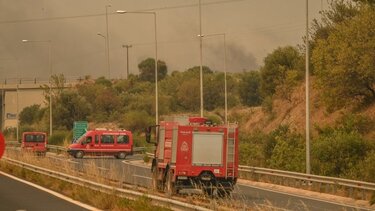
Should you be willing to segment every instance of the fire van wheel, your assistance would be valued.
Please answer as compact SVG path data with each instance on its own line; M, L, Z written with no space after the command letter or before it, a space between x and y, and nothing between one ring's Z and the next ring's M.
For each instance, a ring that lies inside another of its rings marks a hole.
M173 181L173 177L174 175L172 171L171 170L167 172L166 179L165 192L167 196L171 196L177 193L175 185Z
M78 151L76 152L74 157L77 158L83 158L84 154L84 152L82 151Z
M121 159L125 159L126 157L126 153L124 152L119 152L116 158Z

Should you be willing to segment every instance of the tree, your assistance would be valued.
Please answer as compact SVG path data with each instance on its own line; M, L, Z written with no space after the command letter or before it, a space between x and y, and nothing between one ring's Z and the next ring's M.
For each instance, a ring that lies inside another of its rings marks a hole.
M363 4L368 4L372 6L374 6L375 4L375 0L352 0L355 2Z
M261 104L260 87L260 82L261 76L259 71L249 71L251 72L246 72L242 74L241 81L239 85L239 95L243 104L249 106L257 106Z
M106 87L110 87L112 86L112 82L104 77L102 77L104 76L100 77L95 80L95 84L102 85Z
M329 10L325 11L321 11L322 15L321 22L314 18L312 25L311 45L311 49L314 49L318 41L322 39L327 39L330 33L334 30L337 25L354 17L359 14L359 7L352 3L352 1L338 0L340 1L334 1L330 2ZM357 0L360 1L367 1L365 0Z
M283 85L288 75L288 71L297 71L300 75L304 74L303 63L303 59L302 57L295 47L288 46L286 47L280 47L275 50L264 59L264 67L262 67L260 72L261 76L261 85L260 90L263 98L273 96L276 92L278 86ZM302 78L301 76L296 78Z
M329 109L335 109L344 107L348 105L363 105L367 103L371 103L375 101L375 73L374 69L375 63L375 10L371 8L362 9L360 14L353 18L345 21L337 26L333 32L329 36L326 40L319 40L316 47L313 52L312 61L315 68L319 88L322 91L323 99Z
M148 58L140 63L138 66L140 73L139 78L144 81L155 82L155 59L152 58ZM158 60L158 81L159 81L165 78L167 74L167 66L165 62L163 61Z
M58 98L55 108L53 118L54 124L58 126L62 126L69 130L72 129L74 121L81 120L86 120L91 112L92 114L92 108L90 103L83 97L78 95L76 91L67 90L69 91L63 91Z
M179 104L187 111L198 111L200 107L200 98L199 91L200 89L199 80L193 79L192 79L184 81L178 88L177 91L177 99Z
M111 88L103 88L105 89L100 89L98 93L97 94L95 99L93 99L95 104L94 106L95 110L97 113L101 112L105 114L108 117L118 109L119 109L121 105L121 101L115 90Z
M42 118L43 114L41 114L41 112L40 105L35 104L27 107L26 107L21 111L19 116L20 124L23 125L27 124L30 125L38 121Z

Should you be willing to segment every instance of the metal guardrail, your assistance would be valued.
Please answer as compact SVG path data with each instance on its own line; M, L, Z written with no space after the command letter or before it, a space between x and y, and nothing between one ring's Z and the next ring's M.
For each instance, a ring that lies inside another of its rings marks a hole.
M48 150L48 151L52 151L58 153L62 153L67 151L67 148L62 146L55 145L51 145L47 144L47 146L46 146ZM134 147L133 149L133 153L142 153L147 149L144 147Z
M195 210L206 211L210 209L199 206L179 201L173 199L165 198L158 196L130 190L119 188L90 181L89 180L69 175L55 171L36 166L5 157L2 158L9 163L29 170L34 172L69 182L70 183L107 193L111 193L115 192L119 194L123 197L129 198L134 200L140 197L146 197L152 199L152 203L156 204L156 205L168 207L174 210Z
M375 183L331 177L308 174L301 173L295 172L272 169L258 167L254 167L239 165L239 176L241 179L245 179L281 185L285 186L289 186L301 189L306 189L311 191L322 192L330 194L341 195L352 198L356 199L369 200L374 193L375 195ZM149 157L153 157L155 155L152 153L146 153Z
M62 146L54 145L47 144L46 147L48 151L51 151L57 153L63 153L67 151L67 148ZM16 141L9 141L5 142L6 146L18 147L22 146L20 145L22 144ZM137 153L141 154L141 153L145 152L146 148L147 147L134 147L132 152L137 154Z
M280 170L246 166L240 165L239 170L240 177L243 179L249 179L257 181L265 182L287 186L289 186L303 189L307 189L313 191L322 192L330 194L341 195L352 198L357 199L369 200L372 194L375 194L375 183L372 183L360 181L346 179L307 174Z
M302 189L306 189L311 191L322 192L330 194L340 195L356 199L369 200L374 193L375 195L375 183L366 182L346 179L308 174L272 169L239 165L239 174L240 178L245 179L293 187ZM66 151L65 147L50 145L46 145L49 150ZM143 146L138 148L134 148L134 151L143 152L146 150ZM6 145L17 146L18 142L6 142ZM154 153L146 153L147 156L153 157Z

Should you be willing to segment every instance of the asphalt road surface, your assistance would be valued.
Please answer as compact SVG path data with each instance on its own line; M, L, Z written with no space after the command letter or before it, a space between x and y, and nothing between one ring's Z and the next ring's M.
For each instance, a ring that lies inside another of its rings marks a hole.
M275 207L282 208L289 210L297 210L320 211L342 210L345 211L366 211L370 209L361 208L334 202L330 201L321 200L316 198L303 196L296 194L291 194L258 187L241 184L237 184L237 189L235 195L248 203L255 205L258 204L258 205L262 204L265 205L269 204Z
M54 210L58 211L61 210L78 211L87 210L94 210L96 209L83 204L81 206L73 203L40 189L20 181L14 179L0 172L0 210L7 211L27 211Z
M303 196L295 194L291 194L244 184L237 184L233 197L238 200L245 203L250 207L262 207L264 206L278 208L289 210L307 210L312 211L339 210L352 211L350 210L361 211L369 210L369 209L351 206L331 201L327 201L311 197ZM126 157L125 161L112 158L96 158L76 159L71 160L80 166L85 163L92 161L94 161L97 167L105 169L115 169L119 175L122 175L124 182L135 184L146 187L151 187L151 173L150 168L139 164L132 164L128 161L142 159L139 155Z

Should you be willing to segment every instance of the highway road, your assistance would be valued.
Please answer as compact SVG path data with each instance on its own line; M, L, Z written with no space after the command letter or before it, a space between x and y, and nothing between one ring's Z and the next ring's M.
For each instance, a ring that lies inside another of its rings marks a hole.
M97 210L96 208L89 206L73 200L55 192L49 190L33 184L27 182L6 174L0 171L0 210L8 211L17 210L29 211L52 210L65 210L74 211L93 210Z
M281 192L271 189L267 189L249 185L238 183L233 194L233 198L246 203L246 205L251 207L270 206L290 210L298 210L321 211L327 210L364 211L369 209L352 206L331 201L324 200L312 197L304 196L296 194L292 194ZM135 156L130 156L124 161L111 158L103 159L89 159L91 158L83 159L74 159L73 161L81 164L90 160L95 160L96 165L105 169L109 168L112 169L117 169L119 175L128 175L124 176L123 181L125 182L147 187L151 187L151 173L149 167L128 161L133 160L141 159L141 156L137 155Z
M296 194L292 194L278 191L266 188L262 188L254 186L247 185L239 183L237 186L235 194L238 198L242 198L248 203L255 205L271 205L275 207L282 208L289 210L297 210L320 211L342 210L349 211L366 211L371 209L362 208L355 206L347 205L337 202L329 201L311 197Z

